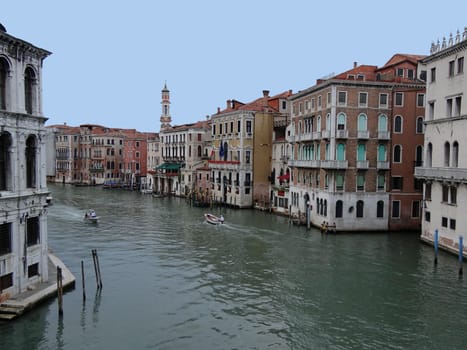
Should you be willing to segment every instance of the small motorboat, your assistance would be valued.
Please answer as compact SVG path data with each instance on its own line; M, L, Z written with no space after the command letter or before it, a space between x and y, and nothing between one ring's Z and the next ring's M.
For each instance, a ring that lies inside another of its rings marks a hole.
M204 215L207 222L211 224L216 225L223 224L224 222L224 218L222 215L218 216L209 213L205 213Z
M96 214L96 212L92 209L88 209L85 214L84 216L84 220L88 222L95 223L97 223L99 219L99 218Z
M48 205L52 205L52 203L53 197L50 195L46 197L46 204Z

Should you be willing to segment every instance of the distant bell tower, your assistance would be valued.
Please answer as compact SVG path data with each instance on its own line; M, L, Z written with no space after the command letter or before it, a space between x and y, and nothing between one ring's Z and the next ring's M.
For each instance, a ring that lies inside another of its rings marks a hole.
M161 130L165 130L171 127L170 105L170 91L167 89L166 82L161 92L162 102L161 100L162 109L162 113L160 119L161 126L160 127Z

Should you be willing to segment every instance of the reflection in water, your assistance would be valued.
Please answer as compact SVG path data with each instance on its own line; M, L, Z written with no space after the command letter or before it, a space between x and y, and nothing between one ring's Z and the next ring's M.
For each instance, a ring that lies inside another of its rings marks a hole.
M56 337L56 348L59 350L63 350L64 348L65 343L63 337L63 332L64 328L63 317L60 317L59 315L58 319Z
M59 326L55 304L46 304L12 325L0 326L0 333L6 348L69 349L258 349L372 348L462 348L467 336L455 330L467 329L467 321L463 316L467 310L467 283L457 277L458 266L455 257L440 253L437 269L433 268L432 249L420 244L416 234L400 234L322 235L317 231L289 225L286 219L257 211L221 209L227 223L215 227L204 222L204 209L190 207L179 198L153 198L135 192L51 185L55 203L48 210L49 244L76 276L80 276L82 260L86 271L94 271L91 251L97 248L106 290L101 293L95 286L95 277L92 272L85 275L86 284L97 291L93 300L84 301L80 287L64 295L64 322ZM101 218L98 225L85 225L81 214L89 207L95 208ZM18 340L9 333L21 333L23 347L18 347Z

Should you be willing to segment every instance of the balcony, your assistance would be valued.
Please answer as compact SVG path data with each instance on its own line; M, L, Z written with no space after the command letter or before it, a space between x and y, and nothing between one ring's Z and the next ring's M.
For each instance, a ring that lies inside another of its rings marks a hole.
M348 130L336 130L336 138L341 139L347 139L348 137Z
M452 168L446 167L415 167L415 177L425 179L435 180L439 181L443 181L447 180L450 181L463 183L467 183L467 169Z
M319 168L320 166L320 160L289 160L288 165L289 166L293 167L310 168Z
M357 131L357 138L360 139L369 139L369 132L368 130L364 130L362 131Z
M321 133L321 137L324 139L329 139L330 137L330 130L323 130Z
M381 140L389 140L390 138L390 132L388 131L378 131L378 139Z
M346 160L325 160L321 161L321 168L328 169L347 169L348 167L348 161Z
M240 161L234 161L214 160L208 160L208 163L211 169L212 168L222 170L238 170L240 167Z
M384 170L388 170L389 168L389 162L387 161L377 161L377 169Z
M367 160L357 160L356 167L358 169L368 169L369 167L369 161Z
M312 133L306 133L304 134L299 134L299 141L309 141L313 140L312 135Z
M312 132L312 139L315 140L320 140L321 138L321 132L319 131L315 132Z

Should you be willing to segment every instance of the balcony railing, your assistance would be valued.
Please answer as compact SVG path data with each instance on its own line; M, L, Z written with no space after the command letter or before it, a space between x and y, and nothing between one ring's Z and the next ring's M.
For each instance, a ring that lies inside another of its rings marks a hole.
M357 131L357 138L360 139L369 139L369 132L368 130L364 130L362 131Z
M240 165L240 161L233 161L215 160L208 160L208 163L211 169L212 168L223 170L235 170L239 169Z
M378 131L378 139L381 140L389 140L390 138L390 132L388 131Z
M319 168L320 166L320 160L289 160L288 165L294 167L314 168Z
M348 137L348 130L336 130L336 138L343 139L347 139Z
M387 161L377 161L377 169L388 170L389 168L389 162Z
M324 139L329 139L330 137L330 130L323 130L321 133L321 137Z
M321 168L332 169L347 169L348 167L348 161L346 160L322 160L321 163Z
M415 167L415 177L420 178L436 180L448 180L456 182L467 183L467 169L463 169L448 167Z
M359 169L368 169L369 167L369 161L367 160L357 160L356 167Z

